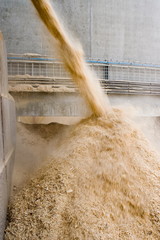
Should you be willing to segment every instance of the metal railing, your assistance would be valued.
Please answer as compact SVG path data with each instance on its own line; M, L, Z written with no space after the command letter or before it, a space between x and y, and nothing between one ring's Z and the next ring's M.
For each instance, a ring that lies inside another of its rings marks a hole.
M10 91L17 91L19 85L21 85L20 91L42 91L46 91L60 91L65 88L65 91L77 91L77 88L67 72L65 70L62 63L56 60L39 57L12 57L14 56L8 58L8 68ZM101 84L104 91L109 93L126 94L145 94L160 95L160 66L145 65L124 63L112 63L97 61L88 61L89 67L96 73L97 77ZM43 86L47 86L49 88L43 88ZM31 86L28 89L26 86ZM22 86L26 87L24 88Z

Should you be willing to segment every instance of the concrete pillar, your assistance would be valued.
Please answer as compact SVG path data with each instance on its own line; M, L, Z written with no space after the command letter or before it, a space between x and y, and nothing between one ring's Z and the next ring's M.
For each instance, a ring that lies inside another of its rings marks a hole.
M7 65L7 60L4 41L3 40L2 34L0 32L0 240L3 240L3 237L6 221L7 208L8 202L11 186L11 178L13 166L14 159L15 145L15 125L16 121L15 112L15 106L13 98L8 94L8 88Z

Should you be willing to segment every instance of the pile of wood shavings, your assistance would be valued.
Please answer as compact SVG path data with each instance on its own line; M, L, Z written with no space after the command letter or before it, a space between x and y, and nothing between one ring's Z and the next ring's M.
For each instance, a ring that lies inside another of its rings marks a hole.
M133 239L135 240L160 239L160 190L159 186L160 176L160 165L159 156L151 149L149 144L142 134L133 125L120 111L116 110L105 118L96 118L92 117L84 121L73 127L68 137L62 143L53 159L48 163L46 167L39 171L35 177L17 194L13 198L9 209L10 221L6 230L5 240L36 240L40 239L51 240L104 240Z

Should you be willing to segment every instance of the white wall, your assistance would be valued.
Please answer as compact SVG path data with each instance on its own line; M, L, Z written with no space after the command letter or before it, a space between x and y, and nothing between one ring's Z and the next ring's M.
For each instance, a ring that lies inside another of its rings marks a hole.
M160 1L154 0L100 0L68 0L66 1L52 0L54 7L64 23L64 24L82 43L88 58L93 58L112 61L122 61L148 63L158 64L160 61L160 14ZM26 0L0 0L0 28L2 30L7 41L8 52L20 53L31 52L50 55L54 55L54 51L52 48L52 42L37 17L30 1Z

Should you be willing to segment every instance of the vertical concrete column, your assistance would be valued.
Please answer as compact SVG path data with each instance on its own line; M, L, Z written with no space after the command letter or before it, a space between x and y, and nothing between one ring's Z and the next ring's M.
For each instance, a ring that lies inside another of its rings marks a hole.
M15 148L15 108L14 101L10 95L8 93L8 87L7 64L7 59L5 45L4 43L2 34L0 32L0 240L3 240L4 230L5 229L7 209L8 201L10 192L11 180L11 176L13 164Z
M5 44L4 42L2 33L0 31L0 94L4 96L7 96L8 94L8 84L7 67L7 57Z

